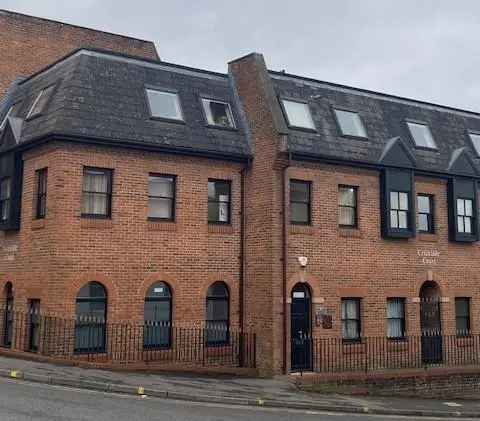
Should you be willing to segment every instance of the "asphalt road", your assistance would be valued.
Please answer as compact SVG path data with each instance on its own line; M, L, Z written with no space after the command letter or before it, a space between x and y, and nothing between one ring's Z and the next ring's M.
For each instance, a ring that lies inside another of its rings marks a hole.
M0 379L0 421L112 421L141 421L145 420L176 421L226 421L235 420L280 421L302 420L309 421L378 421L382 420L397 421L413 420L413 418L342 414L332 414L317 412L294 411L250 408L234 406L192 403L154 398L111 394L23 382Z

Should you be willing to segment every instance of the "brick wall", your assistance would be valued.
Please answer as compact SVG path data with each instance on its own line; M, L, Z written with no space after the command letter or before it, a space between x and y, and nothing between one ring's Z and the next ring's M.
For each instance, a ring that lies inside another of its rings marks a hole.
M25 15L0 9L0 58L0 97L4 94L11 82L18 76L27 76L39 70L64 56L73 50L82 47L90 47L110 50L150 59L158 59L155 45L151 42L76 26L40 18Z

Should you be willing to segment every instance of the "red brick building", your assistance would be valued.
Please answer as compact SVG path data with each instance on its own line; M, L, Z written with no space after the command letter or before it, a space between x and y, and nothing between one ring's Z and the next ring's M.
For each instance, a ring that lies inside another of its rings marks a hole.
M257 332L256 365L264 374L303 369L320 371L327 358L317 349L322 337L335 340L334 364L345 355L368 356L369 337L382 338L383 352L406 356L421 333L432 338L413 349L424 364L448 359L452 350L443 337L455 338L454 346L469 350L478 331L478 291L475 258L478 253L477 179L480 115L469 112L267 70L262 55L252 54L230 63L228 75L98 50L80 49L11 88L0 115L2 124L0 178L1 280L7 305L21 311L34 308L76 321L72 350L103 353L111 335L97 326L93 340L81 325L82 317L114 323L135 322L142 327L142 348L158 345L167 350L178 341L165 326L206 327L202 343L218 349L232 343L233 332ZM7 309L3 337L8 339L12 320Z

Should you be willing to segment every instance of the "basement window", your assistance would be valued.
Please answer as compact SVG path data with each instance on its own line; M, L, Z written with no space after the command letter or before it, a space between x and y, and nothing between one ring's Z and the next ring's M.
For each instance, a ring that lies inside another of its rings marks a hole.
M308 129L315 130L315 126L312 118L308 104L304 102L283 99L282 102L283 109L287 119L288 124L290 127Z
M213 100L202 98L202 103L205 113L208 124L210 125L222 127L235 128L235 125L231 109L230 104L222 101Z
M416 146L421 148L436 149L437 147L430 130L429 126L425 124L413 122L407 122L408 127L411 135L414 141Z
M40 91L32 105L28 114L26 118L27 120L41 115L45 108L50 98L54 88L54 85L52 85Z
M176 121L183 121L183 117L178 94L174 92L170 92L150 89L146 89L149 107L150 114L152 118L158 118Z
M367 138L367 134L361 119L358 113L350 111L336 109L334 110L337 121L342 133L342 135L363 138Z

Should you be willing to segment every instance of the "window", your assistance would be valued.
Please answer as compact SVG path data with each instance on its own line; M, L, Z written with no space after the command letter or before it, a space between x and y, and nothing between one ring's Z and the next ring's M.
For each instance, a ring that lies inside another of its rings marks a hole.
M80 289L77 295L76 302L75 346L75 352L80 353L96 353L105 351L106 333L106 312L107 296L106 291L103 285L97 282L89 282Z
M150 89L146 89L151 117L161 118L165 119L183 121L182 112L178 95L177 93Z
M367 136L364 126L360 117L358 113L349 111L334 109L336 118L341 130L342 134L346 136L350 136L366 138Z
M353 341L359 340L361 335L360 312L360 299L356 298L346 298L342 300L342 307L341 311L342 325L342 336L344 340Z
M28 349L33 352L37 352L39 348L40 338L40 327L41 323L40 314L40 299L32 299L28 301L29 315L29 340Z
M231 185L230 181L214 180L208 180L208 222L211 223L230 224L230 207Z
M206 344L209 346L222 345L228 343L229 339L229 296L227 286L222 282L216 282L210 286L207 292L206 303Z
M424 233L434 233L433 208L433 196L421 194L417 196L418 220L418 228L419 232Z
M14 302L13 287L11 282L7 282L4 289L5 307L3 333L3 345L6 347L11 347L12 343L13 335L14 306Z
M472 223L473 215L473 202L471 199L467 199L457 198L457 228L459 233L464 233L471 234L473 225Z
M6 114L0 124L0 132L3 131L6 125L8 117L9 117L12 112L13 108L13 106L11 106L8 110Z
M425 124L411 122L407 122L408 127L410 131L412 137L417 147L421 147L433 149L436 149L437 147L432 135L429 127Z
M33 103L31 108L26 118L26 119L30 119L40 115L43 111L54 89L54 84L42 90L38 95Z
M405 298L387 298L387 338L392 339L401 339L405 337Z
M474 147L475 151L478 156L480 156L480 133L476 133L468 132L469 136ZM1 131L1 126L0 129Z
M350 186L344 186L340 185L339 188L339 225L343 227L357 227L357 188Z
M36 203L36 218L39 219L45 218L46 214L46 209L47 187L47 167L36 171L37 186Z
M148 217L151 219L160 219L174 221L175 205L175 184L176 176L171 176L149 175L149 194L148 198L149 202L149 208Z
M111 204L112 182L112 170L86 167L84 168L83 185L82 210L82 216L87 217L107 218L111 216Z
M307 103L289 100L282 100L283 108L285 112L289 126L308 129L315 130L315 128L308 104Z
M230 104L225 102L213 100L202 98L202 102L208 124L216 126L227 127L234 128L235 126Z
M460 298L456 297L455 300L456 327L456 334L459 336L466 336L470 334L470 298L463 298L465 297Z
M150 287L146 294L144 306L144 348L168 348L171 344L171 329L172 297L170 288L165 282L157 282Z
M391 228L404 229L408 229L408 216L409 212L408 193L404 192L390 191L390 222Z
M3 179L0 183L0 215L1 221L6 222L9 218L10 214L11 196L11 178L9 177Z
M291 224L300 224L309 225L311 222L311 212L310 208L311 198L311 182L307 181L290 180L290 197L291 219Z

